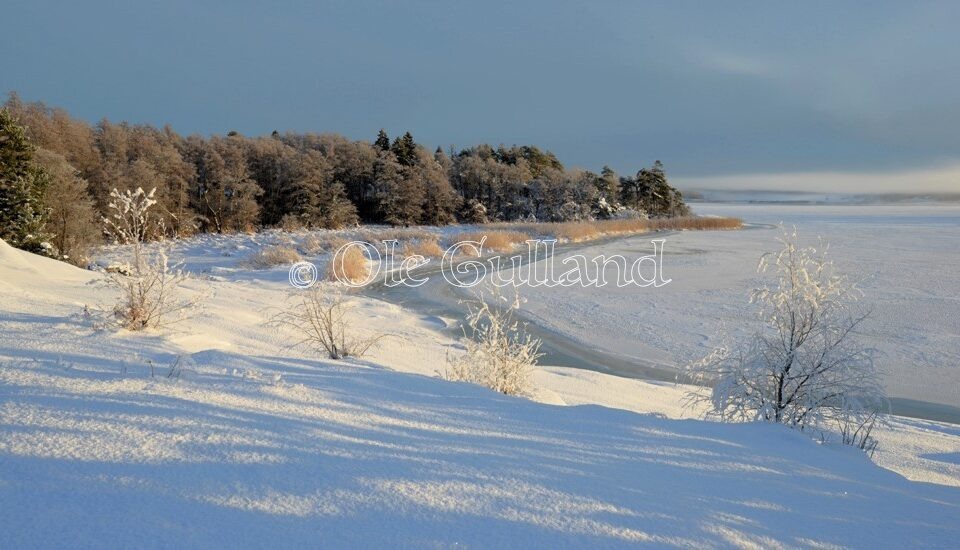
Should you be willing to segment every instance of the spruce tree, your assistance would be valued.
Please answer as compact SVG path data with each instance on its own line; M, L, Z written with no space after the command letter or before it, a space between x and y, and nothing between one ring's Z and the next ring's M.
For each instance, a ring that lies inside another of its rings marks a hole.
M44 229L45 221L44 217L43 198L48 179L46 174L41 167L33 162L34 147L29 142L22 127L18 125L9 111L0 109L0 238L12 246L37 253L46 253L51 247L47 240L48 236Z
M406 132L403 136L396 139L391 147L392 152L394 153L399 163L404 166L413 166L417 161L417 146L410 132Z
M387 151L390 150L390 141L388 136L385 130L381 128L378 133L377 137L374 143L375 147L376 147L383 151Z

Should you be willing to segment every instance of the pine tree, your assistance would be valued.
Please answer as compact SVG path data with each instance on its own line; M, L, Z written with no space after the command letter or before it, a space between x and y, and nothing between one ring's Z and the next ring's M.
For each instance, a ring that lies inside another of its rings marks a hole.
M396 139L391 147L391 151L395 154L398 162L404 166L413 166L417 161L417 146L410 132L406 132L403 136Z
M374 143L375 147L376 147L383 151L387 151L390 150L390 141L385 129L380 129L378 133L377 137Z
M0 238L12 246L37 253L47 253L51 246L47 241L48 236L44 229L45 221L45 213L42 202L48 178L42 168L33 162L34 147L28 140L22 127L18 125L11 114L5 109L0 111Z

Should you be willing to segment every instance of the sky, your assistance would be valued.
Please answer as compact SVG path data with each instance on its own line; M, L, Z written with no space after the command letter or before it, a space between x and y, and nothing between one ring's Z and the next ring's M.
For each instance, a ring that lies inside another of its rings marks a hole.
M6 0L0 6L0 91L16 91L26 100L40 100L92 122L105 118L172 126L180 133L221 134L233 129L249 136L288 131L339 132L352 138L372 140L381 126L393 136L408 130L424 145L534 144L553 151L567 165L598 171L605 163L624 175L662 159L672 180L687 186L901 192L960 190L960 2L543 2L316 2L181 1L151 2L58 2Z

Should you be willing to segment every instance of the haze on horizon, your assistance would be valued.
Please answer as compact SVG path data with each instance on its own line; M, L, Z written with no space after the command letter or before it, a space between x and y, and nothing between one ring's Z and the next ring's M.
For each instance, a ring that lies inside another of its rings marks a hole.
M102 118L171 125L180 133L261 135L276 130L338 132L357 139L372 139L382 126L393 136L408 130L421 142L432 146L531 143L555 152L564 163L597 171L606 163L625 175L660 158L674 181L683 187L793 189L853 192L960 192L960 59L956 45L960 4L945 2L809 3L793 4L752 2L635 4L612 2L547 2L460 4L433 2L289 2L279 6L251 2L77 3L12 0L0 9L7 24L0 36L0 92L18 91L25 100L40 100L93 122Z

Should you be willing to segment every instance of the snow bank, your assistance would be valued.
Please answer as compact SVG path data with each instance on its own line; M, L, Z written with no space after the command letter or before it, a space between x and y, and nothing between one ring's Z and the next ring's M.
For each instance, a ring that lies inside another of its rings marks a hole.
M502 547L631 546L643 541L661 546L951 546L958 538L959 488L911 482L848 448L819 445L802 434L773 425L731 425L678 419L681 388L568 369L544 368L536 374L548 397L573 406L555 406L497 395L482 388L431 378L451 349L449 339L435 330L445 323L367 298L359 303L365 329L395 334L367 361L333 363L289 349L290 334L264 327L272 311L283 306L286 289L281 268L255 273L232 267L192 280L187 291L209 293L205 310L164 333L96 333L75 314L77 299L110 301L109 290L86 284L94 275L66 266L54 277L28 274L61 269L26 253L1 249L0 334L0 547L287 547L454 546ZM216 262L199 246L192 261L209 267ZM914 430L933 430L930 423L918 423ZM906 446L918 441L902 431Z
M94 274L66 263L21 251L0 240L0 283L9 287L31 288L38 279L56 283L70 283L85 282L95 278Z
M0 539L3 546L273 546L450 546L458 544L485 547L627 546L640 542L682 546L721 544L777 546L953 545L960 531L956 523L959 489L913 483L874 465L852 448L824 448L801 434L771 425L737 425L671 420L595 406L556 407L495 395L480 388L368 367L343 367L303 360L251 358L218 352L194 356L196 372L184 380L151 379L141 370L120 378L113 369L73 363L14 364L1 369L0 442ZM272 373L282 373L283 381L274 384Z

